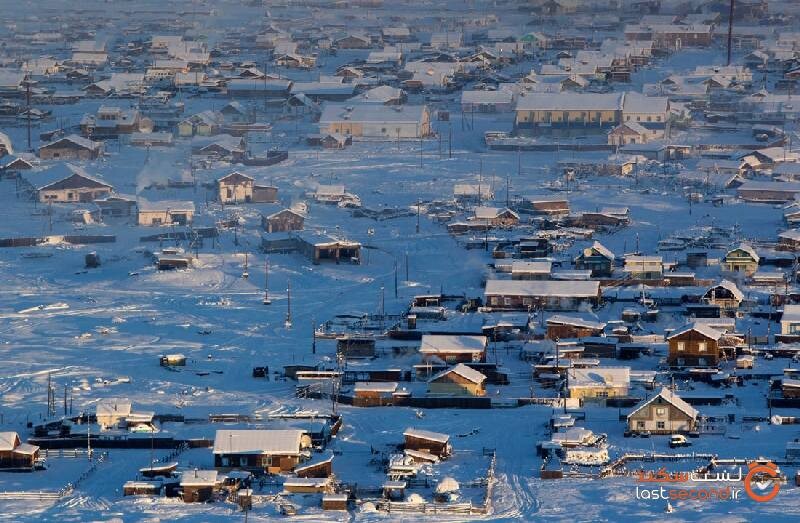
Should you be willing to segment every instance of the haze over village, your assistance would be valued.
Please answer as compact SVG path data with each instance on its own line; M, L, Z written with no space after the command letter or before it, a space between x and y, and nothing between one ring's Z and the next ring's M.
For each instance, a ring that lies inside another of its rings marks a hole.
M800 513L800 139L800 4L791 0L399 0L107 0L0 0L0 521L603 521L798 520Z

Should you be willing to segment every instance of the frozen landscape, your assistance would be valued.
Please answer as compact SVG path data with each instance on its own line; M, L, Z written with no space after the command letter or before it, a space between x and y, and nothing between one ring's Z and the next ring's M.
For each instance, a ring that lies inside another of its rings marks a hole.
M442 2L363 0L0 1L0 520L29 521L665 521L800 520L800 233L800 150L797 146L800 5L792 1L562 0Z

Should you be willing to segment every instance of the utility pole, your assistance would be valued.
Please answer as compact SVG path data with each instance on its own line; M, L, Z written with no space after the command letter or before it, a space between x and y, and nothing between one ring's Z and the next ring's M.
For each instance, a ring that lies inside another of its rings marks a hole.
M315 321L313 317L311 322L312 324L312 354L316 354L316 334Z
M406 250L405 255L405 281L409 281L409 266L408 253Z
M285 323L285 327L288 329L292 327L291 304L291 284L290 279L287 279L287 311Z
M730 0L729 17L728 31L727 38L727 60L726 65L730 66L731 62L732 42L732 35L734 19L734 8L735 0Z
M509 176L507 173L506 180L506 207L510 209L510 198L509 193L510 183Z
M265 279L264 294L263 305L268 305L272 303L269 297L268 288L269 265L268 257L265 260Z
M28 75L25 79L26 93L26 102L27 124L27 142L28 152L33 152L31 138L31 94L30 90L31 86L31 81Z
M417 217L416 224L416 234L419 234L420 230L420 208L421 202L419 198L417 199L416 214L416 219Z
M398 298L398 271L397 262L395 259L394 264L394 290L395 298Z

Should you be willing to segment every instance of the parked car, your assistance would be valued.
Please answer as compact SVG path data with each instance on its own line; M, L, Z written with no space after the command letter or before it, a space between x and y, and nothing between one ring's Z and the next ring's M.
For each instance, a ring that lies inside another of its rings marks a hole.
M682 447L691 446L691 442L683 435L677 434L677 435L671 435L669 444L670 448L675 448Z

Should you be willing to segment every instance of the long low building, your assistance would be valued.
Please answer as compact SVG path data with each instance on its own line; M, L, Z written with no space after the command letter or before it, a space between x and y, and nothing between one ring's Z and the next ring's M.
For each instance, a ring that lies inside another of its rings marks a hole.
M408 105L390 106L379 104L366 103L358 104L339 104L329 103L325 105L319 121L320 133L326 133L333 134L338 133L354 137L373 138L383 138L388 140L407 139L426 137L431 134L430 113L426 105Z
M794 200L795 196L800 192L800 183L786 182L756 181L747 181L737 188L737 195L742 199L746 201L770 203L788 202Z
M575 129L583 133L593 129L599 132L617 125L622 121L623 93L609 93L605 94L589 93L531 93L519 98L516 107L515 128L520 132L529 131L535 133L547 132L560 129L561 130Z
M527 310L541 308L551 310L576 310L583 304L593 305L598 304L600 297L600 285L598 281L527 280L487 280L485 290L485 305L492 310Z

